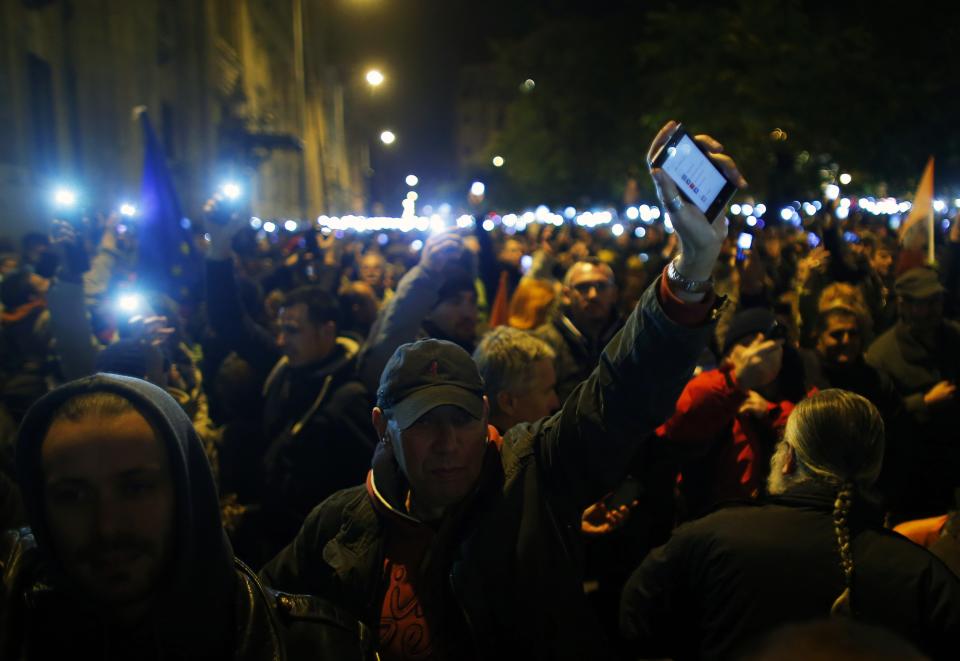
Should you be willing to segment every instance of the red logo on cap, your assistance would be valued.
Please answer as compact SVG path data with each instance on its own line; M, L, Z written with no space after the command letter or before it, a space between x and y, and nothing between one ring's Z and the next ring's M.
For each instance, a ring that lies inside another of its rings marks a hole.
M438 361L434 360L430 364L428 371L430 375L434 376L438 376Z

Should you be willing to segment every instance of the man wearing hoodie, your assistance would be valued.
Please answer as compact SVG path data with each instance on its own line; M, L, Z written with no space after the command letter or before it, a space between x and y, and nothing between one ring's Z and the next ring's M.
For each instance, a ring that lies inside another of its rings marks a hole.
M273 587L325 596L379 632L378 651L381 659L501 659L506 658L603 659L611 656L584 596L575 549L582 510L610 491L622 477L629 458L642 448L644 439L668 416L711 332L715 299L709 279L726 234L725 218L708 219L684 199L661 170L653 170L662 200L667 202L683 245L682 255L646 292L620 332L609 342L594 372L571 394L560 411L535 423L515 425L502 440L488 425L489 406L476 364L460 345L431 338L398 347L383 371L372 419L381 440L365 485L336 493L312 512L295 540L261 571ZM697 138L734 182L746 183L712 138ZM676 124L665 125L651 147L650 158L668 139Z
M354 378L358 343L338 332L340 310L334 295L317 286L304 286L287 293L278 315L276 336L255 324L240 303L232 264L231 237L241 225L215 202L208 207L208 228L211 238L207 262L207 305L210 322L218 338L263 375L261 425L266 448L264 506L268 515L262 521L270 527L262 533L277 543L267 557L292 538L307 513L332 492L362 482L376 443L369 421L370 398L366 389Z
M113 375L98 375L69 383L40 399L26 415L17 442L17 472L31 528L4 535L0 560L4 589L0 611L0 659L58 659L62 658L283 659L288 634L299 615L283 605L295 602L295 596L268 594L248 568L236 560L221 525L218 499L207 461L192 425L180 407L164 390L141 380ZM342 641L352 640L349 622L333 628Z

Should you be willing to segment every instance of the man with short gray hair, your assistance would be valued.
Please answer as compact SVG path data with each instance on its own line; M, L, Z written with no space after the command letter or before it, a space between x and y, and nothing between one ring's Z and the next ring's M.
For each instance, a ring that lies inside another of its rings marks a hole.
M487 395L490 401L490 422L502 434L518 423L534 422L555 412L560 406L556 391L556 375L553 362L556 354L546 342L523 331L502 325L485 336L475 351L473 356L484 382Z

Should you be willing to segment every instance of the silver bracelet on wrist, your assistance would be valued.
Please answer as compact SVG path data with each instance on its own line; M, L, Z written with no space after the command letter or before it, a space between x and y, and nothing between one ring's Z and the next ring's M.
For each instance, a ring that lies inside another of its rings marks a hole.
M679 258L679 256L671 260L667 269L667 277L670 283L678 289L690 293L704 293L710 291L713 286L713 280L712 276L706 280L694 280L688 279L681 275L676 267L676 263Z

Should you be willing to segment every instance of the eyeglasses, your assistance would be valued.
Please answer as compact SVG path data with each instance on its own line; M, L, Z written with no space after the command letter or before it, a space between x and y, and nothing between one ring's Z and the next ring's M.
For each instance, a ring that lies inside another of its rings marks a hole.
M600 280L601 281L596 281L580 283L572 286L573 289L582 295L588 295L592 289L596 290L597 294L603 294L611 288L612 284L608 281Z

